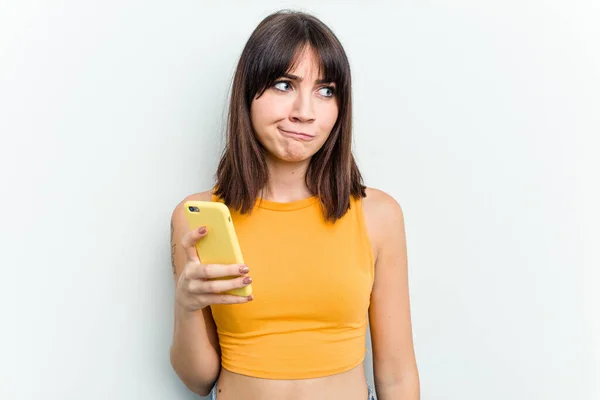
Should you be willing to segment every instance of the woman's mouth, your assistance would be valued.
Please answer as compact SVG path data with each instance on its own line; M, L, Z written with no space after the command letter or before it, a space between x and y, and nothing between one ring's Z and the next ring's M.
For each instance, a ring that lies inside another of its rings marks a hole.
M278 129L282 135L293 138L305 141L313 140L314 136L307 133L301 132L291 131L285 130L281 128L278 128Z

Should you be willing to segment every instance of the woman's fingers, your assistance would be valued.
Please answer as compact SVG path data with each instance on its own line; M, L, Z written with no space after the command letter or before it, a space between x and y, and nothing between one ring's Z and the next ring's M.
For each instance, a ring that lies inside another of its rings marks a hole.
M182 237L181 242L185 252L188 261L199 261L195 246L198 241L202 238L208 234L206 227L202 227L188 232Z
M206 297L206 302L209 304L239 304L246 303L253 300L253 295L245 296L241 296L226 294L209 294L207 295L203 295L203 297Z
M229 264L225 265L221 264L209 264L204 266L204 268L200 270L201 275L200 278L203 279L209 279L240 276L247 274L249 271L248 267L244 264Z
M253 281L248 275L249 269L245 264L202 264L196 252L196 243L208 234L206 227L202 227L188 232L180 239L187 258L186 264L180 278L182 298L187 302L193 301L200 305L221 304L238 304L247 302L253 299L252 295L245 297L223 293L231 290L247 286Z
M184 270L185 277L190 280L197 279L210 279L241 276L246 274L250 271L247 266L243 264L225 264L227 265L219 264L201 264L200 261L194 261L192 262L188 262Z
M251 277L247 276L242 276L231 279L223 279L209 280L197 279L189 281L188 289L191 293L200 294L219 294L230 290L244 287L250 284L252 281Z

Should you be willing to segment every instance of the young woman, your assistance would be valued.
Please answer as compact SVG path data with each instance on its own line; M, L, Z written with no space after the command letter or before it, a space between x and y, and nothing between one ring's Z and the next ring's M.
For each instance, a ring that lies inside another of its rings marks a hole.
M375 390L379 400L415 400L419 398L419 380L413 347L407 276L407 261L403 216L399 203L382 191L363 187L361 176L352 154L351 70L344 50L333 32L314 16L298 12L281 11L265 18L251 35L243 51L234 78L229 111L227 143L217 170L214 190L188 196L175 209L172 216L173 269L176 282L175 328L170 362L189 390L218 400L271 399L333 399L354 400L375 399ZM205 228L188 232L182 204L188 200L220 201L228 205L247 265L204 265L196 254L194 244L211 233ZM375 389L368 386L364 374L365 338L369 320L372 339ZM253 294L248 297L220 294L230 289L242 287L252 282ZM221 280L208 280L217 277L234 277Z

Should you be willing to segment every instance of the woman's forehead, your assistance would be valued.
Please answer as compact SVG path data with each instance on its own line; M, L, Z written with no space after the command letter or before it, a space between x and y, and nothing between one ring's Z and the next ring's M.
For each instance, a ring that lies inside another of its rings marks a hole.
M306 76L315 80L323 80L325 79L323 67L321 58L318 55L311 47L307 45L303 48L298 50L287 72L289 74L298 77L301 82Z

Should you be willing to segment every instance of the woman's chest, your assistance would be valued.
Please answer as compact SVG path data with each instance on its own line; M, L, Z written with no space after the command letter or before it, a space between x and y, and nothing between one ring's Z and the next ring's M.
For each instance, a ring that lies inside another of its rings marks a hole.
M292 226L285 220L260 224L247 221L236 221L236 230L245 262L249 266L253 290L254 301L237 307L216 306L215 320L218 326L228 331L262 331L266 322L296 321L300 326L304 324L336 327L361 325L368 310L373 280L372 256L361 231L350 224L334 226L311 225L297 222Z

